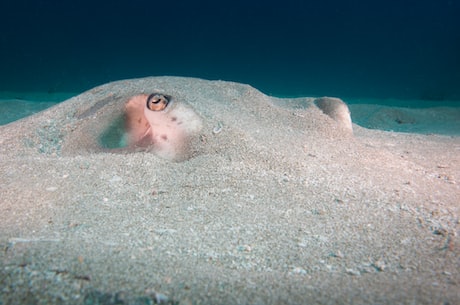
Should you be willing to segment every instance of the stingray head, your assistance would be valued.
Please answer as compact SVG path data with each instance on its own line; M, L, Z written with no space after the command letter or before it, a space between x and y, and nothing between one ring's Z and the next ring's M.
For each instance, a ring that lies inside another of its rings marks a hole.
M168 159L172 159L183 158L187 156L190 149L191 138L198 133L202 126L201 120L195 112L187 105L174 101L171 96L159 93L154 93L149 95L144 94L134 96L126 103L124 108L126 145L130 148L149 148L159 155Z

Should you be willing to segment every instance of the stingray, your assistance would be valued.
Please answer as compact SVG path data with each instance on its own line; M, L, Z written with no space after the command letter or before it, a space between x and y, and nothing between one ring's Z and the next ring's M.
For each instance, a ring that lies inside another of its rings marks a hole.
M217 81L213 82L195 79L165 77L115 82L97 87L45 111L4 128L14 130L14 132L3 132L0 141L4 150L15 151L19 144L23 151L37 151L44 154L70 156L105 153L127 154L141 152L150 152L167 160L180 161L189 159L200 154L213 154L236 150L242 153L256 148L248 145L264 134L264 139L274 150L278 146L282 147L276 137L285 130L293 130L299 134L296 143L301 147L311 139L316 137L339 138L347 138L353 135L352 124L348 107L341 99L327 97L319 98L281 99L268 97L247 85ZM7 134L22 134L20 139Z

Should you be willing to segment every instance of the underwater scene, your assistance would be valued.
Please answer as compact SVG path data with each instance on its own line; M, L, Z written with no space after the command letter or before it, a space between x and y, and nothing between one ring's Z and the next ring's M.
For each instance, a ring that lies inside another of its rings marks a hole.
M459 134L460 65L460 1L453 0L391 1L266 1L233 1L229 3L217 1L112 1L108 2L72 1L29 1L1 2L0 65L0 124L5 124L43 109L99 85L116 80L152 76L184 76L208 79L233 81L248 84L268 95L280 97L328 96L341 97L350 107L354 122L365 127L398 131Z
M191 0L72 1L68 0L2 0L0 10L0 305L20 304L113 305L173 305L258 304L277 305L460 304L460 0L325 0L245 1Z

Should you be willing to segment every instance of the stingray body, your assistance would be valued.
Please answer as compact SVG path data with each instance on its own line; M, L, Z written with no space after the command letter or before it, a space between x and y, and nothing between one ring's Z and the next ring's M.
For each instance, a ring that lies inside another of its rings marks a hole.
M52 155L72 156L90 154L128 154L143 151L174 161L182 161L201 154L229 153L235 149L244 154L256 148L245 145L252 139L258 139L262 135L269 145L270 151L284 149L284 144L279 142L276 137L286 129L299 130L295 141L303 149L296 153L302 155L304 145L317 137L332 139L349 137L353 134L350 113L346 104L338 98L307 98L285 99L271 98L246 85L218 81L214 82L187 78L160 77L116 82L97 87L41 113L11 125L21 129L22 150ZM12 137L0 139L1 149L14 152L18 139ZM9 133L4 132L3 137Z
M163 157L169 159L184 159L188 153L193 136L197 134L202 128L201 120L193 110L183 104L175 102L171 96L158 93L154 93L149 95L143 94L134 96L128 100L124 108L125 120L125 135L128 148L151 148L154 152Z

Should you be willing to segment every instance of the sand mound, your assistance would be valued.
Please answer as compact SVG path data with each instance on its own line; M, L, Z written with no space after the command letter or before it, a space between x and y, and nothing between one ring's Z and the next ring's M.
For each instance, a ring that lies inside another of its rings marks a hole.
M186 78L161 77L122 81L103 85L31 117L0 127L0 167L1 171L0 228L0 304L26 303L33 304L286 304L455 303L459 301L459 205L460 141L458 137L412 135L367 130L354 125L353 135L343 115L349 109L340 103L340 115L313 98L279 99L269 97L246 85ZM120 120L124 104L132 95L165 92L196 112L203 124L186 158L177 161L159 157L154 151L113 147L123 132L107 132L123 128Z

